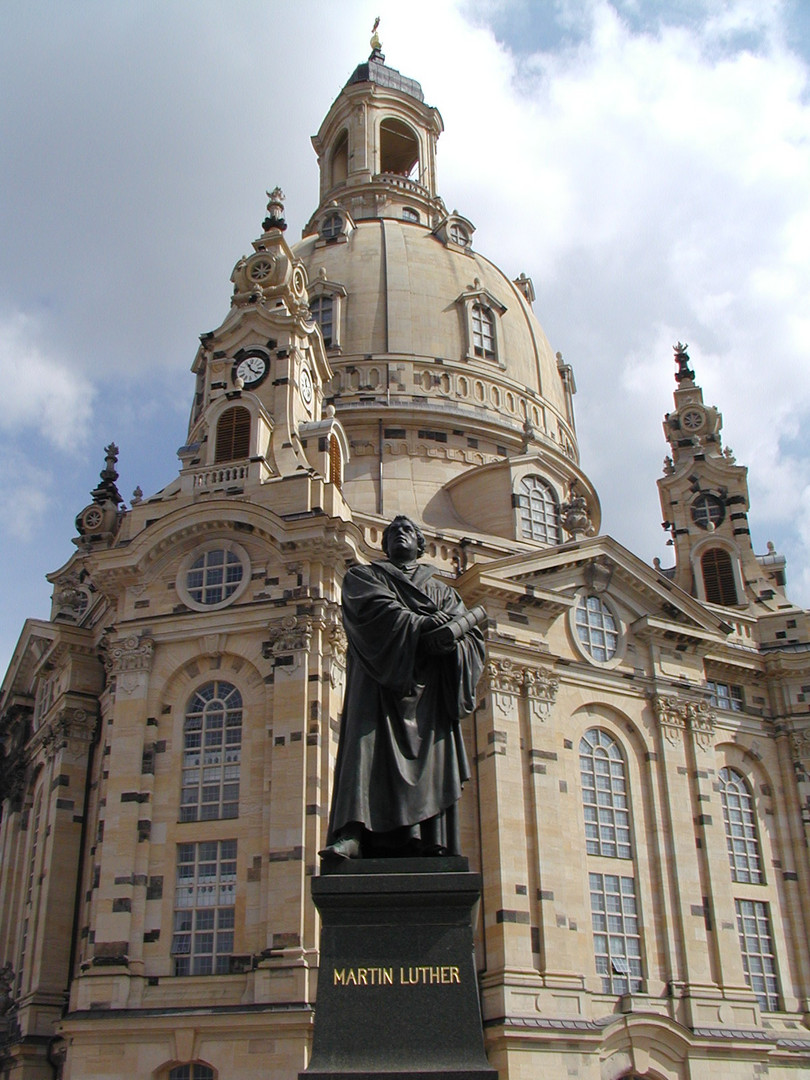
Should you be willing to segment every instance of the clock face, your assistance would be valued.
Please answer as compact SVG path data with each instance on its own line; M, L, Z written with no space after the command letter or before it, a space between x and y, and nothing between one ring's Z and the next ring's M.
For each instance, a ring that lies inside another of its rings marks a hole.
M313 386L311 376L307 368L302 368L299 381L301 397L305 404L309 405L312 401L313 397Z
M263 354L254 354L245 356L236 362L233 371L233 377L242 379L245 387L251 388L259 384L266 376L268 372L268 360Z
M682 427L688 431L694 432L698 430L702 427L704 420L702 412L696 409L691 409L684 413L681 419Z

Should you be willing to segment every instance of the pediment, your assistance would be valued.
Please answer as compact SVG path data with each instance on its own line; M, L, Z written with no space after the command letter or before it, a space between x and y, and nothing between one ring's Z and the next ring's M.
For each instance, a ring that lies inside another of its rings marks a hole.
M526 614L534 613L542 621L550 621L573 607L583 589L609 593L612 600L621 607L623 616L635 636L658 636L707 647L724 642L731 626L653 568L643 562L612 538L603 536L561 545L538 552L525 553L494 562L472 566L458 582L468 602L485 602L487 596L499 599L508 605L519 605Z

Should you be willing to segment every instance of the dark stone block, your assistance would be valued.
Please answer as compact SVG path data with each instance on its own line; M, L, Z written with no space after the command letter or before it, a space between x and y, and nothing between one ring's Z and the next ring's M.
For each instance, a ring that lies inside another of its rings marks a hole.
M459 857L348 860L312 879L312 896L322 918L321 946L312 1058L300 1080L397 1080L418 1076L420 1080L497 1080L497 1073L486 1060L473 949L472 911L480 896L480 876L469 872L467 860Z

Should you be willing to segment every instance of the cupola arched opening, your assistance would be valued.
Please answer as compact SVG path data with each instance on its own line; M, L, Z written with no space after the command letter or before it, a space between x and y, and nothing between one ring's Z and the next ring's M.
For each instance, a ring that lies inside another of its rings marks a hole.
M224 411L217 422L216 437L215 464L243 459L249 457L250 447L251 417L249 410L243 406L235 406Z
M415 132L402 121L395 118L389 118L382 121L380 127L380 172L391 173L411 178L419 163L419 143Z
M332 153L331 166L331 186L334 186L345 181L348 175L348 133L346 129L343 129L337 139Z

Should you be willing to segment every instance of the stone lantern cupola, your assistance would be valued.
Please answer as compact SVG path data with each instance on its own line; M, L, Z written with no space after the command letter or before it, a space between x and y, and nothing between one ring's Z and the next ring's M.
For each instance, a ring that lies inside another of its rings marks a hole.
M417 220L427 221L434 227L445 216L443 205L437 195L436 170L436 144L444 124L438 110L426 104L420 84L386 65L375 34L369 59L357 67L337 98L312 141L319 159L320 187L319 207L305 233L310 229L331 205L340 206L355 220L387 216L403 217L410 210Z

